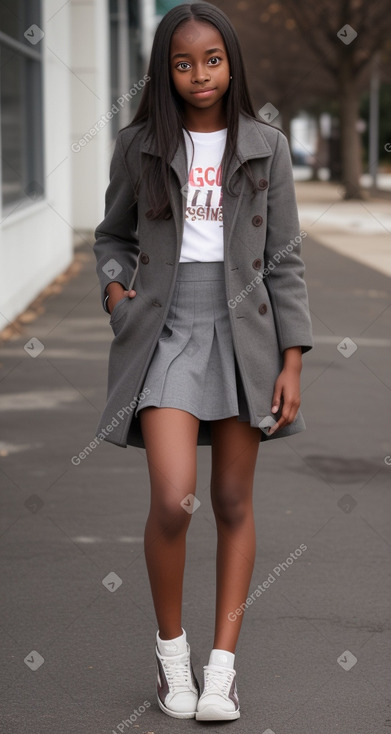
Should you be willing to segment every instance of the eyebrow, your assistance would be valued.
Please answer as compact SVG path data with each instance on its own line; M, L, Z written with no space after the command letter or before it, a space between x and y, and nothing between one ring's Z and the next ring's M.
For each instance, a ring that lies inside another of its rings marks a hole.
M218 48L212 48L207 50L203 53L208 54L213 53L218 51L222 53L224 53L224 51L222 49ZM178 53L170 57L173 59L172 60L178 57L191 57L191 54L187 53Z

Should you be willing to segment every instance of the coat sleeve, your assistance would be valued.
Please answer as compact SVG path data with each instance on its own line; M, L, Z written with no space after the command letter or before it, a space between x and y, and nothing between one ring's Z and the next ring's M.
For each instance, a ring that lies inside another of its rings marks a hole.
M139 245L137 231L138 216L137 199L133 182L126 165L121 138L121 133L118 133L110 166L110 181L105 194L105 206L104 219L97 227L95 231L95 243L93 247L97 262L96 271L100 282L102 306L104 300L106 286L111 282L118 281L127 290L133 279L138 263Z
M265 273L264 282L267 289L273 310L280 350L281 352L290 347L301 346L302 353L309 351L313 346L312 326L310 317L307 288L303 277L305 266L301 256L301 237L290 152L287 137L278 130L278 138L270 174L268 200L267 229L265 251Z

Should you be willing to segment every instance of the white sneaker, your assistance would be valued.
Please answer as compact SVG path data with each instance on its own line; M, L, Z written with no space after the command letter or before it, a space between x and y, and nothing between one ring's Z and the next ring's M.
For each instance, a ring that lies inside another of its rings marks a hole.
M175 718L194 718L198 699L200 691L199 685L194 673L190 658L190 647L188 642L186 642L187 652L172 656L164 656L160 654L157 644L155 649L157 665L157 697L159 706L163 712Z
M207 665L203 666L204 672L204 689L198 701L197 708L195 716L196 720L232 720L240 717L240 709L236 683L236 671L232 668L228 668L216 665Z

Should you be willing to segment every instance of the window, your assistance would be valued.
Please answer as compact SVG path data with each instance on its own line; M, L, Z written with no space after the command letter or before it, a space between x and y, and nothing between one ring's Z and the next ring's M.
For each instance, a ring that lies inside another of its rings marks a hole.
M12 210L18 202L36 200L44 195L43 129L42 112L42 47L41 4L40 0L0 0L0 131L1 153L0 169L1 173L2 211Z

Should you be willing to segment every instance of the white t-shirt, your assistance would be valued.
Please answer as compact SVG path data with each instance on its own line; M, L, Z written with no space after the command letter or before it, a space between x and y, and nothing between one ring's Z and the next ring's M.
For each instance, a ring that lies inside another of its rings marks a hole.
M210 132L190 132L195 147L193 164L190 171L190 165L192 157L192 146L188 134L184 131L187 155L188 172L189 176L188 180L187 203L182 244L180 258L180 262L203 261L224 261L223 224L221 174L221 164L226 142L227 128L221 130Z

